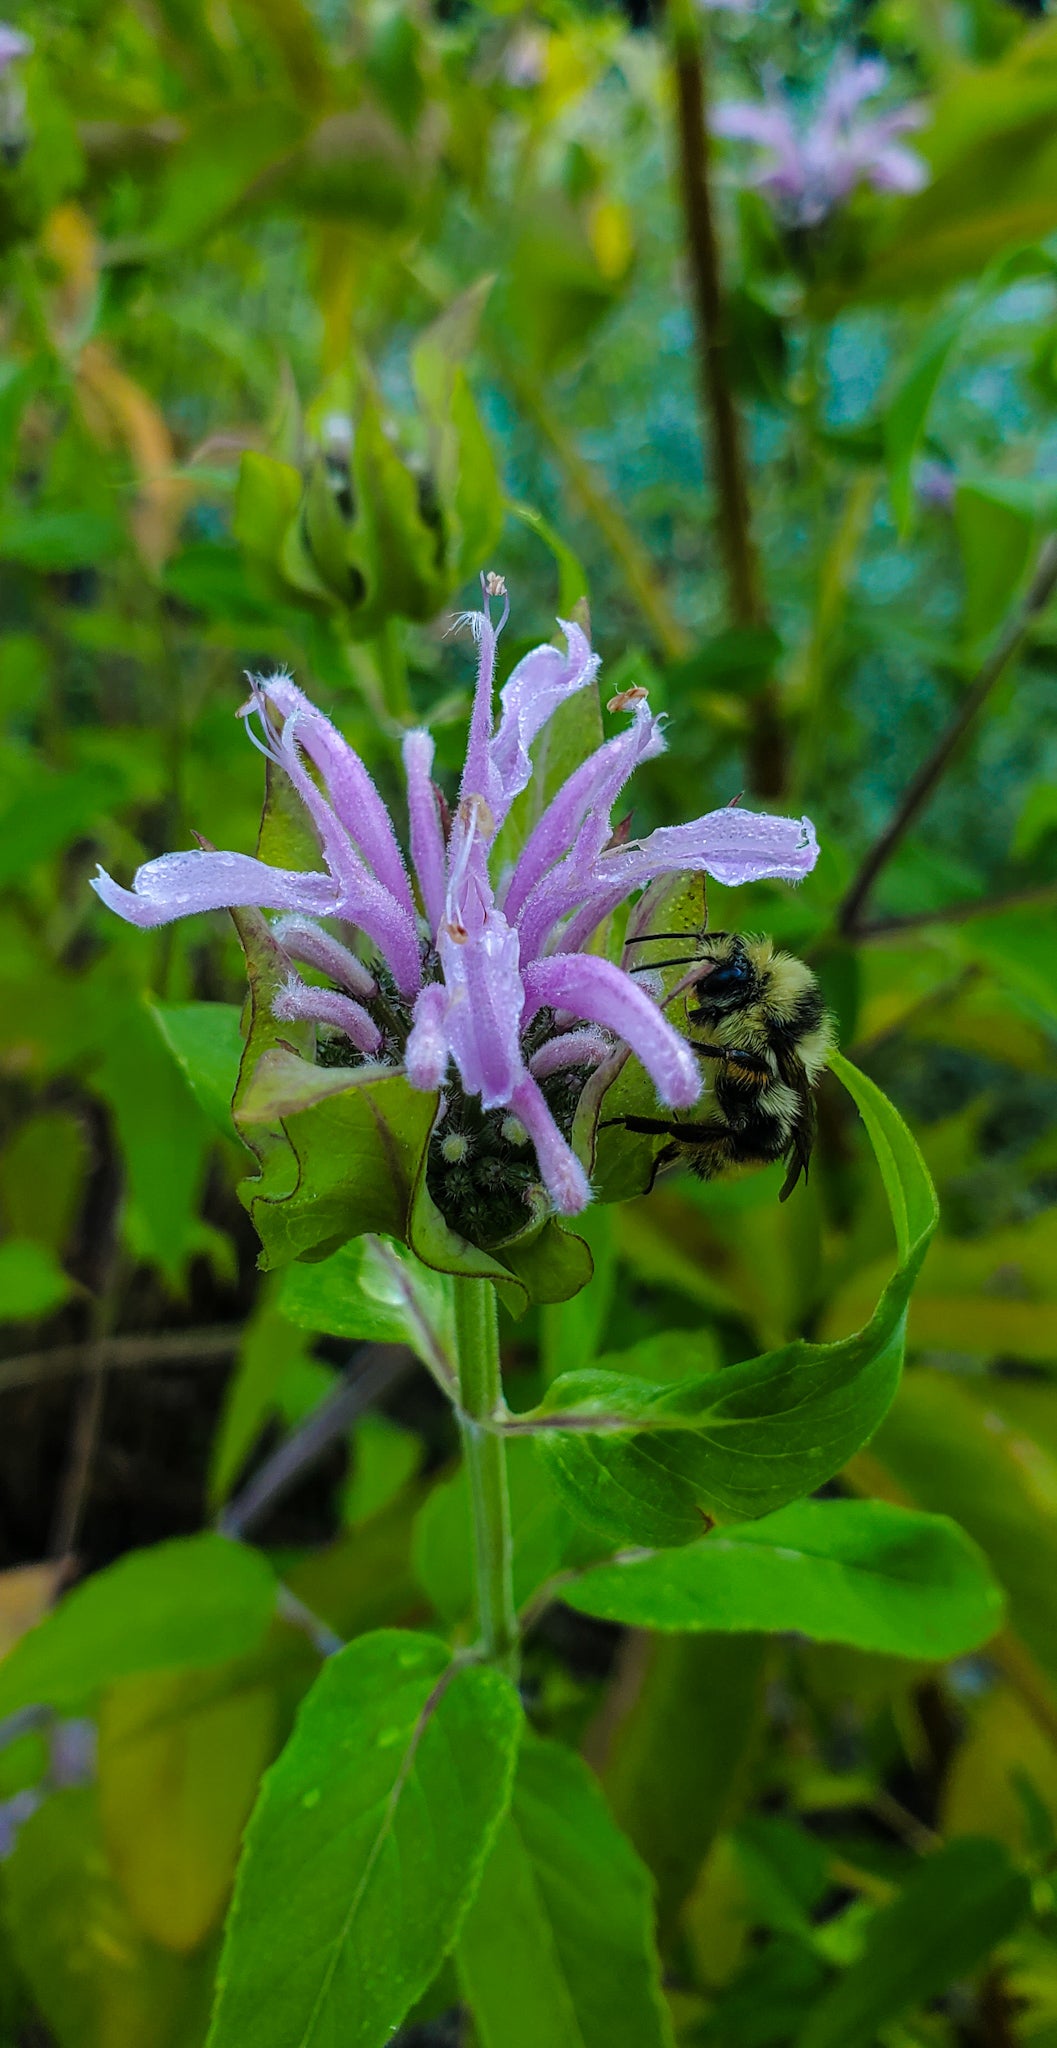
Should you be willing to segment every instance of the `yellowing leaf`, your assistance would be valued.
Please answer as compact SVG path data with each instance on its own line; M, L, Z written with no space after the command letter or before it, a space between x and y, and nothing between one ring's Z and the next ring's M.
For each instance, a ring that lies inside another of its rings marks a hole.
M105 1694L99 1720L99 1787L102 1828L111 1862L136 1926L165 1949L188 1955L221 1920L232 1882L242 1833L275 1742L277 1709L274 1693L259 1684L225 1692L216 1674L148 1674L125 1680Z
M64 1561L23 1566L0 1573L0 1656L5 1655L24 1633L42 1619L58 1595L66 1570Z

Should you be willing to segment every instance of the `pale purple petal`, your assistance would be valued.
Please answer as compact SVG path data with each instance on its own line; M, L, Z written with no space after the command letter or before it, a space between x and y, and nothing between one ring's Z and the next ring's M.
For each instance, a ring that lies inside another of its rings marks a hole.
M465 615L462 621L472 629L479 648L478 670L460 793L461 801L477 796L483 797L493 814L501 798L501 785L491 762L492 707L496 646L496 632L486 614L473 612Z
M736 886L763 879L802 880L816 865L819 849L811 820L753 813L733 804L682 826L660 827L643 840L604 856L614 876L620 864L637 877L631 886L637 889L656 875L678 872L706 872L725 886Z
M363 930L381 950L403 995L415 994L421 983L421 957L414 912L396 900L389 889L368 869L331 806L303 765L298 746L301 724L297 711L288 716L276 744L275 758L289 776L315 826L325 858L337 885L337 902L330 907L337 916Z
M32 39L8 23L0 22L0 75L13 62L29 55L34 47Z
M867 172L868 180L877 190L911 194L923 189L929 183L930 173L928 165L916 152L893 144L878 150Z
M562 1215L578 1215L591 1201L591 1189L583 1168L561 1133L536 1082L526 1071L510 1096L510 1107L522 1122L534 1147L541 1176L555 1209Z
M545 942L556 919L573 912L570 924L563 929L556 949L571 952L582 946L605 916L631 893L663 875L681 872L705 872L728 887L762 879L801 880L815 865L819 851L811 821L749 813L734 805L685 825L659 828L645 840L603 852L588 883L579 882L563 903L560 890L561 870L556 871L558 884L546 898L540 890L520 923L523 953L534 958Z
M403 756L407 786L412 861L418 881L423 905L431 932L435 935L443 918L445 894L445 844L437 798L432 779L434 743L430 734L422 729L407 734L403 743Z
M142 928L158 927L188 915L212 910L254 906L266 909L297 911L317 916L335 913L338 892L331 876L279 869L241 853L189 850L162 855L138 868L131 890L124 889L101 869L90 883L105 904L127 921Z
M357 1049L368 1056L378 1051L382 1042L381 1032L363 1007L347 995L334 991L307 985L292 975L272 1003L273 1015L280 1021L304 1020L323 1023L340 1029Z
M601 746L569 776L536 824L517 862L503 898L503 909L509 920L516 920L534 888L559 861L570 858L587 872L610 835L609 815L619 794L638 764L664 751L663 723L642 703L628 728ZM580 839L586 823L590 836Z
M334 813L376 877L407 912L413 915L413 903L407 873L388 810L360 757L333 725L285 675L259 680L261 689L285 720L294 720L297 742L321 772Z
M598 1065L608 1058L613 1048L611 1040L599 1030L593 1027L561 1033L547 1040L529 1060L529 1071L538 1080L542 1080L557 1072L582 1064Z
M272 927L274 935L290 958L315 968L356 996L369 999L378 994L377 983L361 960L344 944L310 920L296 915L279 919Z
M531 745L560 704L592 682L600 664L582 630L573 622L557 620L566 639L568 651L564 654L549 644L538 646L518 663L501 692L501 715L489 755L501 791L497 799L485 791L499 826L514 799L527 785L532 774Z
M519 1042L523 998L517 936L495 906L483 867L483 848L481 866L470 871L458 896L457 921L444 920L438 934L438 950L448 998L445 1023L448 1041L466 1092L479 1095L486 1110L509 1102L518 1075L524 1071Z
M835 128L848 122L865 101L874 97L883 89L888 77L887 67L882 60L874 58L855 59L843 51L835 60L830 70L818 116L819 125L826 124Z
M688 1045L655 1004L622 969L601 958L584 954L564 953L533 962L524 972L526 1018L545 1006L567 1011L612 1032L630 1047L650 1075L663 1102L675 1107L686 1107L696 1101L702 1086L698 1065Z
M783 156L796 152L797 138L790 112L782 102L747 102L733 101L718 104L711 113L711 125L713 133L725 139L746 141L775 151Z
M445 1025L447 998L444 988L439 983L429 983L421 990L416 1000L412 1027L405 1050L405 1071L412 1086L428 1092L436 1091L443 1083L449 1063L450 1049Z

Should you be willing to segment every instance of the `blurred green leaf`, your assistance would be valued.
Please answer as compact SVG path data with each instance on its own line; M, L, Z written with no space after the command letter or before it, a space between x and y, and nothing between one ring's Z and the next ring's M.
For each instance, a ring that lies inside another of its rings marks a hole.
M208 2016L214 1961L209 1949L188 1960L159 1947L140 1932L110 1871L100 1833L95 1793L85 1790L64 1791L48 1800L23 1828L5 1871L6 1904L15 1954L60 2048L200 2048Z
M367 1414L356 1426L352 1434L352 1467L342 1492L342 1520L345 1527L354 1528L370 1520L400 1494L417 1471L422 1460L423 1446L420 1437L382 1415Z
M649 1877L615 1824L595 1780L581 1760L555 1744L527 1737L520 1752L510 1815L502 1824L459 1938L457 1953L459 1973L483 2048L607 2048L672 2048L674 2037L661 1989L652 1933Z
M236 1680L218 1687L216 1675L152 1673L121 1680L105 1692L100 1711L98 1758L100 1815L110 1863L137 1928L164 1949L190 1956L221 1921L233 1879L242 1831L256 1797L259 1779L274 1750L277 1730L277 1699L266 1686Z
M977 1384L919 1367L907 1375L898 1399L862 1466L855 1467L857 1485L865 1473L871 1473L871 1490L884 1490L886 1473L916 1505L953 1516L983 1549L1007 1595L1010 1623L1052 1678L1057 1676L1057 1464L1027 1432L1006 1420L991 1400L988 1382Z
M0 812L0 885L19 883L35 863L51 858L72 840L94 830L123 794L122 779L114 769L102 766L55 775L40 774Z
M0 1245L0 1323L39 1319L51 1313L76 1290L50 1246L27 1238L13 1237Z
M616 1816L654 1876L657 1886L659 1928L666 1949L683 1905L718 1832L729 1824L748 1788L750 1764L763 1723L767 1644L762 1635L659 1635L650 1645L642 1685L618 1733L603 1776Z
M805 2048L863 2048L909 2007L919 2005L980 1966L993 1946L1011 1934L1030 1908L1030 1886L998 1844L977 1838L968 1838L947 1845L923 1863L893 1903L879 1911L868 1926L863 1955L817 2003L798 2041Z
M197 1003L151 1004L149 1009L167 1046L180 1067L200 1107L224 1136L236 1138L231 1109L242 1053L241 1012L235 1004Z
M15 1237L33 1238L58 1256L65 1247L80 1205L89 1160L87 1135L81 1119L59 1109L42 1111L21 1124L0 1154L0 1205L5 1223ZM4 1248L0 1246L0 1271Z
M473 1537L469 1483L464 1465L457 1472L434 1486L415 1519L413 1557L416 1578L440 1617L449 1624L463 1621L473 1605ZM508 1480L512 1529L512 1566L515 1603L521 1607L562 1562L570 1532L567 1517L554 1493L532 1440L513 1441L508 1446Z
M962 557L966 588L965 614L966 634L971 645L990 633L1012 608L1031 559L1035 528L1030 513L983 484L960 482L955 493L955 521Z
M75 570L109 560L121 552L124 537L121 527L113 516L88 510L43 509L31 512L11 512L0 518L0 559L49 573Z
M247 1834L222 1956L210 2048L244 2047L250 2034L260 2048L285 2048L323 2027L339 2030L345 2048L380 2048L434 1976L455 1936L508 1803L521 1725L521 1708L511 1683L485 1666L453 1665L443 1644L429 1637L394 1630L361 1638L329 1660L302 1707L294 1734L267 1780ZM292 1868L301 1871L298 1916L291 1916L285 1887ZM301 1927L313 1928L307 1945Z
M264 1637L274 1613L275 1583L270 1567L259 1553L210 1533L135 1551L81 1583L0 1662L0 1717L34 1704L76 1708L106 1686L135 1673L205 1666L255 1649Z
M161 1036L147 1002L131 1000L116 1009L108 1022L94 1084L113 1114L121 1150L131 1214L126 1218L135 1252L155 1262L171 1286L179 1286L190 1251L198 1248L197 1209L209 1152L214 1141L210 1126Z
M937 387L954 347L963 332L967 316L960 304L950 313L931 323L914 359L886 411L884 429L892 502L900 532L907 533L913 507L913 470Z
M284 1379L309 1356L311 1348L303 1331L293 1325L281 1308L273 1283L266 1287L243 1332L234 1370L226 1388L220 1424L213 1444L209 1480L209 1502L215 1509L226 1499L265 1426L281 1410Z

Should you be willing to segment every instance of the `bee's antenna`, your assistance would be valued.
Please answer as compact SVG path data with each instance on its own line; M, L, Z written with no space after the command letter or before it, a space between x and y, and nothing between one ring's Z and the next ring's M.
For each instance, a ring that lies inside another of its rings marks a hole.
M701 956L693 954L643 962L630 968L630 973L659 971L665 968L675 966L687 966L696 964Z
M729 936L728 932L710 930L696 935L683 930L666 932L652 932L629 938L624 942L628 945L665 940L688 939L696 936L700 944L706 939L713 940L723 939Z

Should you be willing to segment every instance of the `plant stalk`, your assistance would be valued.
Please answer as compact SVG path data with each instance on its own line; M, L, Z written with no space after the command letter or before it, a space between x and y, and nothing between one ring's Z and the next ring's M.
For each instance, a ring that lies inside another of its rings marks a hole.
M838 929L845 937L857 937L863 924L863 911L878 878L937 788L961 742L1028 636L1034 622L1057 592L1057 537L1051 537L1042 545L1028 590L1007 620L995 644L934 747L905 788L904 794L890 821L866 855L838 912Z
M745 628L767 624L767 610L752 530L748 478L741 427L730 378L730 340L711 181L712 148L706 115L707 79L700 18L693 0L666 0L676 113L680 186L696 334L703 418L708 424L708 441L718 500L717 533L725 571L728 615L733 626ZM783 794L788 778L787 739L776 686L770 679L755 693L749 747L751 781L757 795L773 798Z
M504 1437L485 1425L494 1419L502 1401L498 1330L498 1306L493 1284L486 1279L454 1278L455 1332L459 1379L459 1421L470 1487L474 1539L476 1618L481 1653L516 1680L518 1661L518 1628L513 1592L511 1527Z

